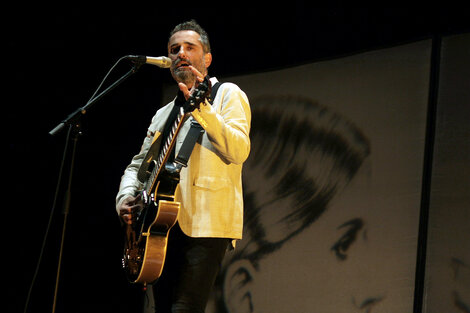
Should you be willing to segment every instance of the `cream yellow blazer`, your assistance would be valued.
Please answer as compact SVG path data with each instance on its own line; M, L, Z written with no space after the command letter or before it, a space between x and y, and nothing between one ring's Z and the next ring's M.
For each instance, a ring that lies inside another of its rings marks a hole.
M190 127L190 119L195 119L205 130L201 140L195 145L187 166L181 170L179 187L176 194L176 199L181 205L178 221L183 232L192 237L215 237L241 239L243 227L242 165L249 155L250 149L249 133L251 120L251 113L248 99L245 93L236 85L232 83L224 83L219 88L212 105L208 103L201 105L200 109L192 112L190 117L183 125L177 138L176 149L177 154ZM135 196L138 191L142 189L142 184L137 178L137 173L155 135L162 132L166 120L174 105L173 101L158 110L153 118L140 152L134 157L122 176L119 191L116 198L116 208L118 208L124 199L130 195ZM211 78L212 85L217 82L216 78Z

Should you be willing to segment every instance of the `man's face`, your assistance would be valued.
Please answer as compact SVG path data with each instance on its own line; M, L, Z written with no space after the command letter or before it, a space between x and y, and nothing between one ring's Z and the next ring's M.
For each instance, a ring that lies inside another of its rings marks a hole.
M195 78L188 66L191 65L204 75L207 75L207 68L210 64L210 53L204 53L203 46L200 40L200 36L197 32L189 30L186 30L177 32L171 36L168 45L168 55L172 61L170 69L173 77L177 82L181 82L185 84L190 88L194 85Z

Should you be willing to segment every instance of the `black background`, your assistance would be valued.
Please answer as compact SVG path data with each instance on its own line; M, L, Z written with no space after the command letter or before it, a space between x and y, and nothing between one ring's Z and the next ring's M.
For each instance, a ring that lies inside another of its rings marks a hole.
M456 34L470 30L470 14L466 8L451 8L450 4L433 7L366 9L336 7L332 8L316 8L299 1L252 7L254 3L180 4L118 4L108 7L98 4L88 6L69 3L58 5L38 4L34 6L23 4L4 7L2 23L4 67L6 71L3 106L6 110L2 133L7 142L4 161L6 191L3 196L5 250L2 254L7 286L6 312L21 312L24 307L53 205L66 131L52 137L48 133L64 118L87 102L109 69L124 55L135 54L154 56L166 55L167 34L177 23L194 18L208 31L211 40L213 59L209 74L220 77L245 74L281 68L444 35ZM139 148L151 118L160 105L162 85L173 83L169 71L146 65L106 97L96 103L82 119L82 134L79 138L72 181L72 196L66 232L56 312L137 312L141 294L140 287L128 284L120 267L122 237L119 223L114 207L114 198L124 168ZM38 274L31 296L28 312L51 312L63 220L61 188ZM131 64L124 60L117 66L104 86L117 79L131 68ZM69 177L67 167L63 177Z

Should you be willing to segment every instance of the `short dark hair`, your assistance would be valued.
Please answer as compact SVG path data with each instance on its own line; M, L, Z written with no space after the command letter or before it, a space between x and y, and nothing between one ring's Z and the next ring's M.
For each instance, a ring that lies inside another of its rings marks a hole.
M181 23L175 26L173 30L170 33L170 38L177 32L186 30L190 30L194 31L200 35L200 40L203 46L203 49L205 53L207 53L211 52L211 51L208 34L207 33L193 18L192 20Z

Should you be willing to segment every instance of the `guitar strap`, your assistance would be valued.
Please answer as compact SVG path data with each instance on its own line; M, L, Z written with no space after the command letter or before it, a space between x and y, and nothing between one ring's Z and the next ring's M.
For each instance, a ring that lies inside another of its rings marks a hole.
M176 157L174 161L186 168L188 161L193 149L196 142L201 136L204 132L203 128L196 120L191 121L191 126ZM212 87L210 98L208 100L211 106L215 97L218 89L221 84L220 82L216 82ZM174 154L174 148L172 152Z

